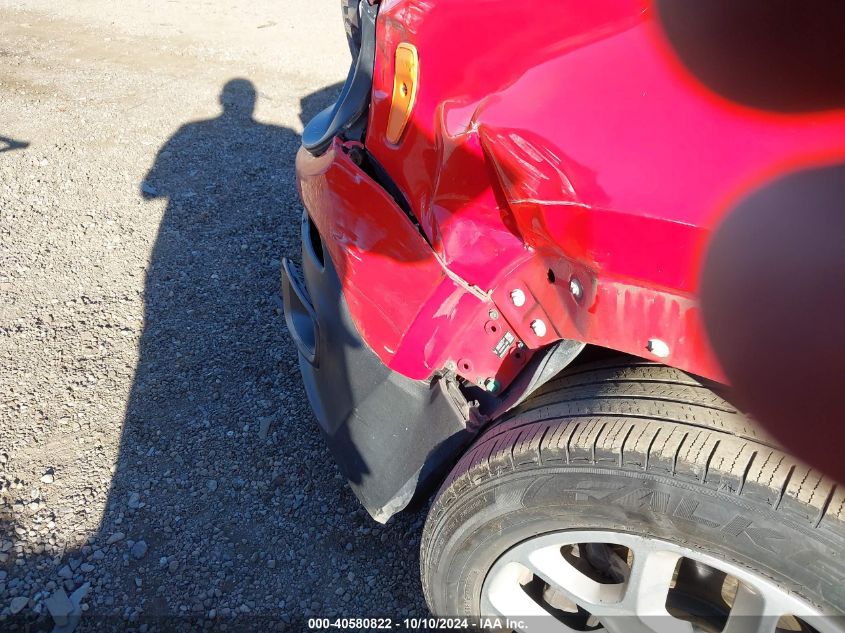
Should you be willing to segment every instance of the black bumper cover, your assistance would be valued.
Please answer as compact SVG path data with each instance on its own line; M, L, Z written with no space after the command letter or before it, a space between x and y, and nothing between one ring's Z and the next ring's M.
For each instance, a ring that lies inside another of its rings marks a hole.
M314 243L316 233L305 213L303 220L302 267L287 259L283 261L282 279L286 324L299 352L299 365L308 399L338 465L358 498L374 519L383 523L415 498L430 493L479 428L475 413L452 379L437 377L430 383L411 380L387 368L362 340L349 314L336 270L322 245Z

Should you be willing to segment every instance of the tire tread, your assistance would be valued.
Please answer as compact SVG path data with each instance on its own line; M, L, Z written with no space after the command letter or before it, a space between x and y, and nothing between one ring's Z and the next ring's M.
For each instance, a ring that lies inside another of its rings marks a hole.
M845 490L819 472L798 462L778 447L747 418L712 391L679 370L647 362L623 363L616 360L577 367L555 379L504 419L490 428L471 446L445 480L430 511L422 539L421 567L425 587L432 540L441 525L440 519L465 492L493 476L543 465L609 466L691 480L709 488L766 503L774 512L788 512L790 518L802 521L809 529L845 523Z

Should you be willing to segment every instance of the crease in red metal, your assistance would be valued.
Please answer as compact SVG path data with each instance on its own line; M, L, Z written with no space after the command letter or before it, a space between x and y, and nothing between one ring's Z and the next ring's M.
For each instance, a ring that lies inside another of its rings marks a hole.
M466 379L482 383L490 377L508 383L531 356L528 351L500 356L494 353L496 332L484 328L493 305L488 294L447 268L388 194L348 157L340 141L335 141L328 153L316 158L301 149L297 157L297 170L301 195L310 217L317 226L339 275L352 318L363 339L388 367L414 379L426 379L459 356L475 355L471 372L465 372Z
M392 369L421 380L451 363L471 382L495 377L504 388L532 350L560 338L571 338L657 360L716 380L724 380L702 329L697 297L699 268L711 234L731 201L763 181L826 156L845 154L845 112L789 116L757 112L711 95L682 69L657 25L649 0L558 0L546 3L492 3L485 0L382 0L377 25L377 49L366 148L394 179L432 246L427 244L393 201L334 145L330 158L298 161L303 197L341 273L350 309L364 339ZM416 46L419 54L419 85L413 115L397 147L385 142L396 45L404 40ZM491 348L491 308L515 341L502 359ZM669 356L657 358L649 351L651 338L665 343ZM527 295L523 306L515 306L511 293L519 288ZM540 337L531 325L542 320L546 333ZM519 341L525 345L522 359L514 359Z

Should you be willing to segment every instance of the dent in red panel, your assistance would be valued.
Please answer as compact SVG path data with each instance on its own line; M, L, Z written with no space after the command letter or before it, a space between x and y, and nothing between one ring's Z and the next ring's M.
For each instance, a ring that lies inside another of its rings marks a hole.
M341 280L353 319L362 336L379 356L389 360L395 354L406 331L415 318L421 304L425 302L445 276L427 244L382 188L371 181L346 155L340 143L336 141L325 155L315 158L301 150L297 157L297 169L303 201L320 232Z

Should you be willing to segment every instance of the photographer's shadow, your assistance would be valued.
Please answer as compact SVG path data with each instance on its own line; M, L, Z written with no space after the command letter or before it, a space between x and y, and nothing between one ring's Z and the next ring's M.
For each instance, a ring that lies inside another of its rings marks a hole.
M296 223L296 202L292 198L293 160L300 139L291 129L258 122L253 117L257 91L247 79L227 81L219 97L224 112L216 118L188 123L180 128L160 150L140 189L146 199L164 197L168 200L146 271L144 327L139 346L139 359L125 419L123 445L129 455L139 445L173 455L174 464L163 464L160 459L142 461L153 477L169 470L175 478L221 464L207 453L225 445L227 431L239 435L244 425L256 422L243 416L255 410L254 401L268 400L263 408L269 416L275 406L271 371L277 366L278 332L270 324L277 325L278 265L286 226ZM192 443L192 451L166 450L187 442Z
M171 614L200 617L214 609L223 616L238 609L224 570L234 566L240 574L266 575L278 536L288 468L279 461L280 452L271 435L299 413L290 403L301 399L293 347L286 343L279 288L280 256L298 252L301 209L295 187L294 158L301 139L292 129L258 122L253 117L257 94L251 82L239 78L225 83L219 99L224 111L215 118L184 124L162 147L139 189L145 199L165 198L167 203L150 256L144 284L144 319L134 380L128 400L118 461L97 541L104 545L122 537L109 552L122 552L127 569L113 575L110 581L129 595L141 596L142 615ZM303 100L303 119L330 100L337 88L333 85ZM96 612L109 611L113 606L99 603L98 591L92 592Z

